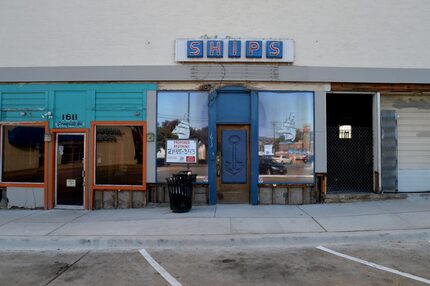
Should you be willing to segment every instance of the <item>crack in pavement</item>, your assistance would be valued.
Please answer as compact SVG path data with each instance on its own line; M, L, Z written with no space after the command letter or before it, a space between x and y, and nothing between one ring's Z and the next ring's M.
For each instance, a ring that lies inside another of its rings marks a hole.
M46 286L50 284L58 278L72 267L77 263L84 257L89 253L90 253L90 250L86 252L81 256L74 262L72 264L68 264L67 267L65 267L58 272L52 279L47 282L44 286Z

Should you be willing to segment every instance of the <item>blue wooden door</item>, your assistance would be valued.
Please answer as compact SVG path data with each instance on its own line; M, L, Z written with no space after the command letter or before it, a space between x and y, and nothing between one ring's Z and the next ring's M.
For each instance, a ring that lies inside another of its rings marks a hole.
M248 148L246 140L247 138L247 134L246 130L222 130L222 184L231 183L240 183L242 184L247 182L247 148Z
M217 135L218 146L217 155L217 197L219 202L224 203L249 203L249 129L249 125L219 125Z

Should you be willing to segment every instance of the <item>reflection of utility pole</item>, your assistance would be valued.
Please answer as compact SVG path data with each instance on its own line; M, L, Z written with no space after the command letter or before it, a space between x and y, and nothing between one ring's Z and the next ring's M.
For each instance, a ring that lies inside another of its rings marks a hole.
M188 93L187 108L187 121L190 125L190 93Z
M188 125L190 129L190 136L191 134L190 114L190 92L188 92L187 97L188 95L187 100L187 119ZM187 171L190 172L190 164L187 164ZM189 140L189 137L188 138ZM196 155L197 157L197 154Z
M276 123L278 122L274 121L271 121L271 122L273 129L273 141L272 145L273 144L272 148L272 152L275 151L273 150L275 146L273 145L275 145L276 133Z

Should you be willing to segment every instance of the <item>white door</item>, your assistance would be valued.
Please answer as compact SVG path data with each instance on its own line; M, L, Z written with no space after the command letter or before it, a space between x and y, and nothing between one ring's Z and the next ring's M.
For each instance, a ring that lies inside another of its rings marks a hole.
M395 111L397 119L397 150L398 158L397 162L398 168L398 192L419 192L430 191L430 96L417 95L412 93L403 95L383 94L381 97L381 109Z

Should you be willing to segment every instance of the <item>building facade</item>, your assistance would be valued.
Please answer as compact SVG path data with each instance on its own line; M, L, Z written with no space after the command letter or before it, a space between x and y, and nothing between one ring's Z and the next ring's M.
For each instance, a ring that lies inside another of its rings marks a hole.
M338 0L302 2L273 0L266 2L235 1L228 4L223 1L201 2L143 1L83 1L78 5L49 0L36 3L26 1L6 1L1 4L0 86L1 164L0 186L3 206L36 208L76 208L141 207L150 202L168 201L166 178L179 171L190 171L197 175L193 197L195 203L301 204L322 202L327 194L368 194L430 192L430 41L428 37L430 4L422 0L392 2L384 0L349 3Z

